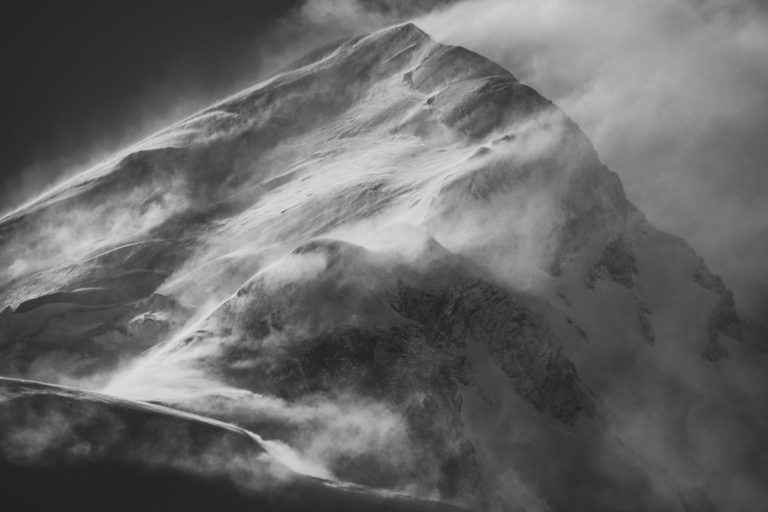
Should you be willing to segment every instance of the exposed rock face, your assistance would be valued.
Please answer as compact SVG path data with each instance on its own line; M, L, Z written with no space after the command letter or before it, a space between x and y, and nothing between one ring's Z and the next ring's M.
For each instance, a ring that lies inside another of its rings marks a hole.
M579 127L555 106L498 65L470 51L437 43L410 23L323 47L275 76L178 123L45 194L0 221L0 304L13 307L0 314L0 373L81 384L111 377L105 390L119 396L158 401L238 424L293 447L289 454L344 480L471 504L485 510L704 510L712 503L696 487L703 486L718 506L736 509L751 501L751 483L734 493L729 481L753 482L754 474L733 462L712 468L703 455L727 450L696 445L699 436L679 437L693 424L717 430L712 418L739 418L726 365L712 365L734 351L741 327L732 294L684 242L653 229L627 199L617 175L606 168ZM740 436L742 452L759 437Z
M651 321L651 313L645 307L641 307L640 311L638 314L638 321L641 331L642 336L648 344L653 345L655 342L655 333Z
M478 280L463 287L450 289L447 294L437 295L411 288L401 292L401 302L394 308L407 318L418 321L428 328L428 343L439 346L461 346L468 340L486 345L493 360L509 377L515 390L536 409L568 424L574 424L581 414L594 415L594 407L588 395L583 389L573 366L562 353L559 340L555 338L545 321L501 289L486 282Z
M727 288L721 277L711 272L703 260L699 258L699 264L694 273L693 278L695 282L706 289L716 293L718 297L716 304L709 316L708 323L708 343L702 354L705 359L713 362L728 357L728 351L721 341L719 336L723 335L739 341L742 337L742 328L741 321L737 312L732 291Z
M627 288L632 288L633 284L633 276L638 273L637 263L630 244L624 237L617 237L605 246L598 261L593 265L590 277L590 285L594 287L594 281L598 279L609 279Z

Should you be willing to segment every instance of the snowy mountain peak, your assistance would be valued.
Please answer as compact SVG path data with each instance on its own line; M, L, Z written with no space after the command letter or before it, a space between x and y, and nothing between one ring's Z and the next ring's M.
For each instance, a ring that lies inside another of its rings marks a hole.
M88 387L127 399L153 401L239 425L284 446L283 456L325 476L443 499L488 510L528 507L557 510L609 510L643 495L637 510L687 510L706 501L699 487L733 498L720 485L725 468L704 469L697 452L669 441L692 420L706 425L708 410L738 414L727 378L729 356L741 366L746 357L732 294L683 241L654 229L627 199L618 176L605 167L584 133L561 110L497 64L466 49L438 44L412 23L337 42L313 52L276 75L175 124L34 199L0 222L0 305L12 307L0 315L1 375ZM648 417L670 418L655 424Z

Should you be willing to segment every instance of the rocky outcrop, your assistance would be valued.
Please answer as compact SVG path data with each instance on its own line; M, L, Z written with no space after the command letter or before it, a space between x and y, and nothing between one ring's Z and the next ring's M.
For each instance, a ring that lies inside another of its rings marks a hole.
M650 311L644 306L641 306L637 317L641 335L644 340L650 345L654 345L656 337L651 321L652 316Z
M720 336L727 336L734 339L740 339L742 330L741 321L735 307L735 303L732 292L729 290L720 296L718 301L711 313L708 320L708 343L703 353L703 357L710 361L716 361L720 359L727 358L729 354L727 348L721 343Z
M709 316L707 326L708 340L702 355L706 360L714 362L729 356L728 350L723 344L720 337L725 336L738 340L742 338L742 322L737 312L733 293L725 284L720 276L711 272L704 261L700 258L692 279L704 288L715 293L717 297L716 304Z
M630 243L625 237L619 236L608 243L603 249L598 259L594 264L591 269L588 280L588 285L593 288L597 280L609 280L628 288L633 288L633 276L638 275L638 266Z
M441 347L461 346L469 341L485 345L496 363L509 377L516 392L536 409L571 425L583 414L592 415L595 409L577 376L574 367L562 353L557 340L544 320L496 286L478 280L461 287L453 288L440 295L411 288L403 290L394 308L407 318L419 321L427 327L431 343Z

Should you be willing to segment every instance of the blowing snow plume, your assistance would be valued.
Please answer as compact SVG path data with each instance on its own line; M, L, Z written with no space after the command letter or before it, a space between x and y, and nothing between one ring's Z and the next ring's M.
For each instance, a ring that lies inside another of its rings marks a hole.
M2 373L20 378L41 378L102 391L106 395L66 395L76 402L111 395L117 403L258 433L261 445L282 466L326 480L301 479L339 492L365 485L484 510L742 510L763 502L765 395L765 360L751 324L742 318L730 289L685 242L656 229L626 197L619 177L605 166L583 132L560 109L505 68L465 48L442 45L409 22L320 47L272 77L183 120L11 214L0 225L0 259L17 264L2 285ZM91 252L49 250L30 260L21 249L51 244L46 229L53 218L84 218L112 204L104 220L140 217L148 206L134 199L149 192L173 194L172 207L90 242ZM392 497L406 507L440 507L435 503ZM278 492L274 508L296 504ZM18 435L36 435L26 422ZM87 418L112 417L109 408ZM240 472L224 460L222 470Z

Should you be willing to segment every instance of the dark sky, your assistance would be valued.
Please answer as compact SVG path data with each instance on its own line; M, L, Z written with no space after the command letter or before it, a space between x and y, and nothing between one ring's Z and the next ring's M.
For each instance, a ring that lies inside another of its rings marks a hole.
M23 2L3 8L0 34L2 105L0 148L0 210L4 210L40 186L41 176L51 180L73 167L81 166L110 152L191 111L258 78L264 55L260 49L261 39L271 24L302 2L294 0L233 0L218 2L112 0L101 2Z

